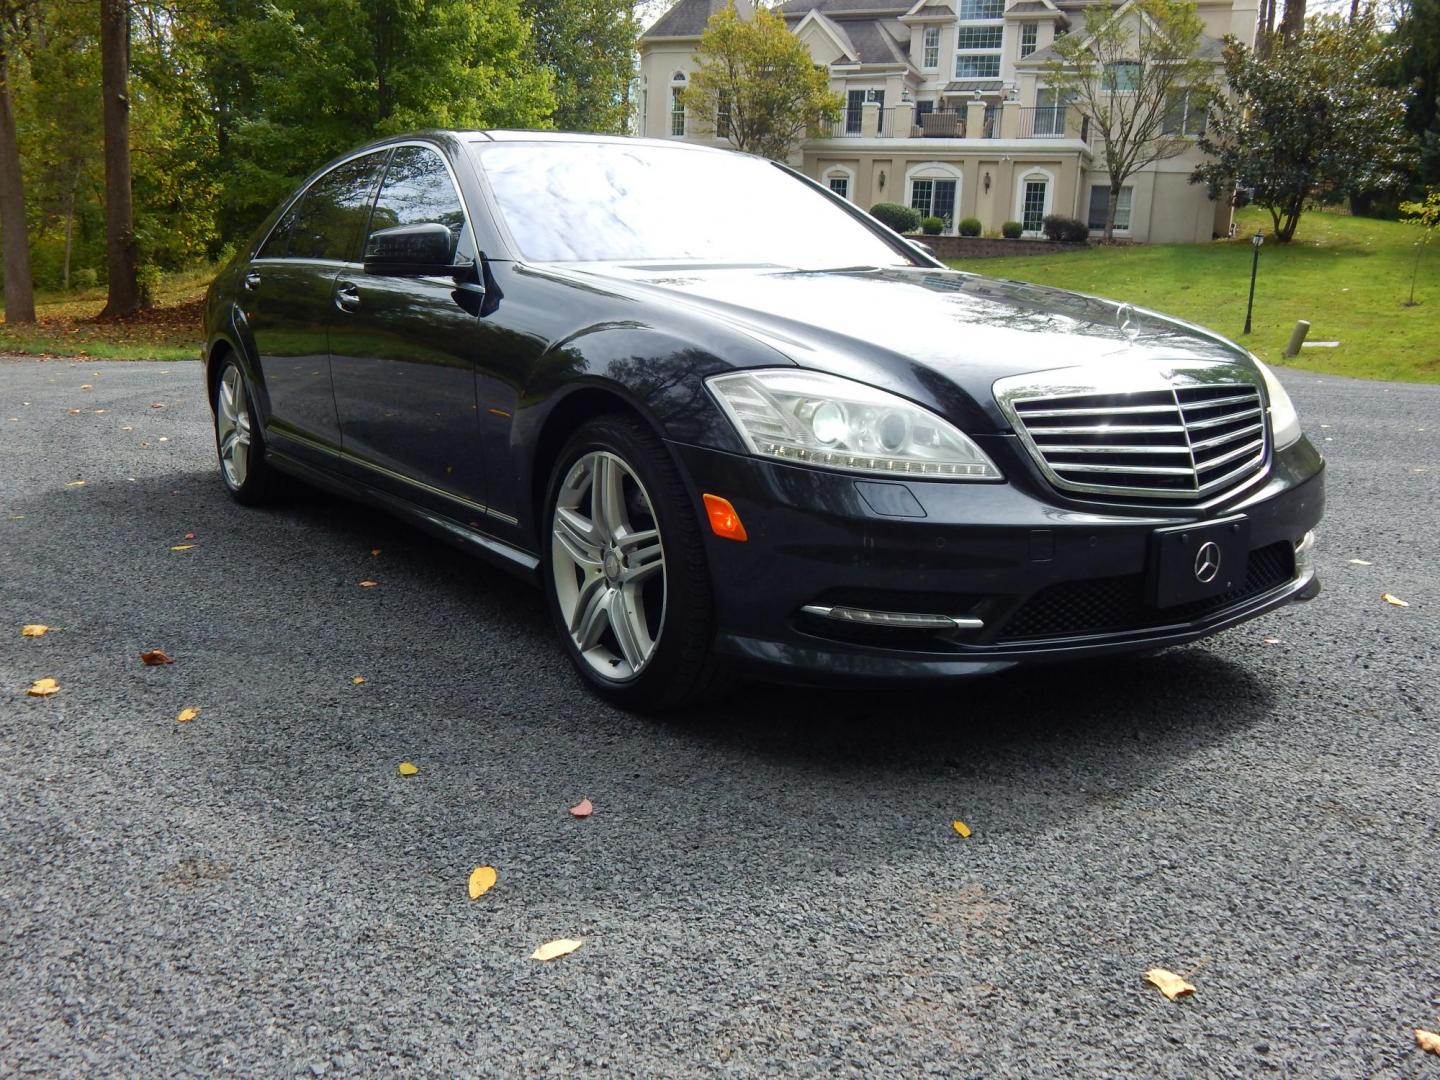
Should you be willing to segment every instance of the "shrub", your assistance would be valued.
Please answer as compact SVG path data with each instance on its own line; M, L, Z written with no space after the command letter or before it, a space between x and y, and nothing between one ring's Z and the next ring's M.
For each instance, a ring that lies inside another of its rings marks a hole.
M871 215L885 225L897 232L906 233L915 231L920 225L921 217L918 211L898 203L888 202L874 204L870 209Z
M1001 231L1003 236L1008 239L1020 238L1023 232L1023 224L1017 221L1007 221L1002 224Z
M1043 219L1042 226L1044 235L1051 241L1080 242L1087 240L1089 233L1088 225L1080 220L1060 215L1048 215Z
M979 219L972 217L968 217L961 220L958 225L958 231L961 236L981 236L982 225Z
M77 290L85 290L94 289L98 283L98 272L92 267L82 267L71 272L71 288Z
M944 226L944 220L937 216L928 216L923 219L920 224L922 232L927 235L939 235L943 232Z

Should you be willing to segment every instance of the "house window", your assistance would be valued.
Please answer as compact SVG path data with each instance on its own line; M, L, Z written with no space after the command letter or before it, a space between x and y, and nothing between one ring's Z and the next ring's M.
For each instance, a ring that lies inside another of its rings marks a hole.
M1140 81L1140 63L1124 61L1106 64L1103 81L1105 89L1112 92L1133 92Z
M922 66L927 70L933 70L938 68L939 58L939 44L940 30L938 26L926 26L923 32L923 49Z
M982 26L963 26L958 29L955 77L967 79L999 79L1002 41L1004 31L1003 26L986 25Z
M1106 185L1092 185L1090 195L1090 203L1087 224L1092 231L1104 230L1110 187ZM1131 212L1133 197L1133 188L1127 185L1121 188L1117 200L1114 229L1118 231L1128 231L1131 226Z
M961 21L986 21L1003 19L1004 14L1005 0L961 0L959 17Z
M827 178L827 183L830 190L842 198L849 199L849 177L842 175L833 175Z
M1042 231L1048 190L1048 181L1044 179L1028 179L1024 180L1021 211L1021 220L1023 231L1031 233L1038 233Z
M956 57L955 75L956 79L998 79L1000 71L1000 58L998 54L984 56L970 55L960 55Z
M933 216L941 218L945 224L945 231L949 232L954 222L957 182L953 179L931 178L916 178L911 181L910 206L924 218Z
M1163 123L1164 134L1195 136L1204 134L1208 110L1208 97L1201 91L1179 91L1171 94L1167 102Z
M682 98L683 87L671 87L671 111L670 134L674 136L684 136L686 123L685 109Z
M717 103L716 130L717 135L723 137L728 136L731 120L730 98L723 92L718 95Z
M1036 106L1033 133L1036 137L1045 135L1060 136L1065 135L1065 120L1067 96L1058 94L1054 89L1042 88L1036 91Z
M1027 57L1036 51L1038 42L1038 24L1033 22L1022 24L1019 54L1021 58Z
M866 91L862 90L848 90L845 117L845 134L860 134L862 126L863 104L866 98Z

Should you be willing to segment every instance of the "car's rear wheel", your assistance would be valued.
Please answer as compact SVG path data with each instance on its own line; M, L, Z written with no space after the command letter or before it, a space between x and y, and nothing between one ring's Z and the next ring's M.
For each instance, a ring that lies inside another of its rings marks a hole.
M252 406L252 398L245 375L233 357L226 357L216 384L214 407L216 448L222 481L233 497L245 505L258 505L272 498L275 482L273 471L264 459L263 440Z
M667 709L691 702L713 688L713 604L701 533L682 478L657 436L637 420L612 414L581 426L559 455L552 473L547 501L544 577L552 613L572 661L587 683L615 704L634 709Z

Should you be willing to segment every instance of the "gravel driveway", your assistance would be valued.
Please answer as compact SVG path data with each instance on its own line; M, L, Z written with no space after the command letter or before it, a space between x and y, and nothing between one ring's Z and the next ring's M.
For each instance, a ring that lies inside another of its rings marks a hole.
M1440 388L1287 376L1308 428L1329 456L1330 510L1318 542L1323 597L1159 656L1003 678L940 691L865 695L754 688L712 711L664 723L618 713L586 696L569 672L534 591L375 512L317 495L265 512L233 505L216 478L198 365L0 361L0 1075L211 1075L896 1076L1440 1076L1440 1059L1416 1050L1412 1027L1440 1028L1440 544ZM1189 974L1195 995L1170 1003L1142 979L1153 965ZM545 965L528 958L540 942L583 938L577 953ZM499 884L472 903L465 882L477 864L497 867ZM163 648L175 663L144 668L136 654ZM46 675L63 687L48 699L24 691ZM566 809L588 795L595 815L576 821ZM25 622L64 628L22 639Z

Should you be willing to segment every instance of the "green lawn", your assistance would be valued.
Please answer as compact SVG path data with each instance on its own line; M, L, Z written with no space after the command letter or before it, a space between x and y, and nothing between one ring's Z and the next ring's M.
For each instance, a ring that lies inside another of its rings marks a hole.
M154 308L122 321L93 322L106 300L104 287L63 293L36 293L37 323L29 325L0 324L0 353L18 353L110 359L177 360L198 358L201 338L200 311L205 290L217 269L213 267L201 267L164 276L157 291Z
M1389 380L1440 382L1440 241L1423 253L1413 308L1406 306L1420 229L1408 225L1313 211L1304 215L1291 245L1266 242L1261 251L1252 335L1242 335L1251 258L1250 238L1258 227L1271 231L1267 212L1251 208L1238 213L1239 238L1196 245L1143 245L1097 248L1088 252L951 262L957 268L1121 299L1197 322L1245 345L1268 362L1333 374ZM1337 348L1306 348L1297 359L1286 361L1280 355L1297 318L1311 322L1309 341L1340 341Z

